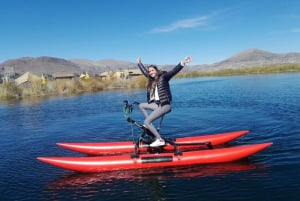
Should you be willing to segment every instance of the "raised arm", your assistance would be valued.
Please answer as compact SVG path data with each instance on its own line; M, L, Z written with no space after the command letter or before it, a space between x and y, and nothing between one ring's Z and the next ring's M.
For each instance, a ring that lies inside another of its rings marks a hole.
M182 70L185 65L186 64L192 61L192 57L190 56L188 56L184 58L181 62L171 70L166 73L165 76L167 79L171 79L174 76L180 71Z
M137 58L136 61L140 70L144 75L144 76L148 77L149 75L147 68L142 64L141 59L142 58Z

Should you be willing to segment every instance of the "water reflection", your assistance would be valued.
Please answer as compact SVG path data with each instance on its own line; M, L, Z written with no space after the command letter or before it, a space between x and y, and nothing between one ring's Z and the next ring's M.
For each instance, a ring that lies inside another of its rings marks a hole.
M224 176L235 173L240 172L249 172L255 169L262 169L266 167L264 165L256 164L251 163L248 158L243 160L232 163L217 164L209 165L200 165L180 167L173 167L159 168L149 169L114 171L110 172L98 173L76 173L62 177L62 178L51 183L47 185L47 188L55 189L59 190L60 189L69 188L73 189L80 188L93 184L97 184L98 185L110 183L112 184L120 180L125 180L129 181L136 180L141 180L160 179L158 180L164 179L165 180L173 178L192 178L199 177L220 176Z
M14 106L18 105L25 106L30 106L43 103L44 101L48 99L47 97L39 96L35 97L29 97L24 99L18 100L12 99L14 100L1 100L0 104L2 104L6 106Z
M125 200L166 200L174 197L174 192L181 193L187 193L188 186L186 182L194 181L193 182L196 186L201 185L204 191L210 191L212 186L203 185L211 180L218 181L217 183L224 182L231 178L237 177L244 180L255 178L259 178L268 176L264 165L255 164L248 159L232 163L205 165L182 167L174 167L151 169L132 170L107 172L103 173L91 173L87 174L81 173L76 173L69 175L63 177L46 185L44 189L51 198L50 200L64 198L68 194L69 200L85 198L97 198L105 196L105 200L115 200L116 196ZM197 188L198 190L194 192L189 192L188 196L193 197L198 195L200 189ZM251 178L243 177L242 175L252 175ZM199 185L195 180L199 179ZM261 171L261 174L256 173Z

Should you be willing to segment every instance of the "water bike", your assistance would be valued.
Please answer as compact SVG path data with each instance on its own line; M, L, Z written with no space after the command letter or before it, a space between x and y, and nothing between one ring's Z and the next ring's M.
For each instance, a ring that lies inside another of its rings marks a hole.
M145 168L166 167L190 165L231 162L245 158L265 149L273 144L272 142L231 147L218 147L218 146L229 142L249 133L249 130L245 130L189 137L183 137L172 139L164 138L166 144L159 147L149 147L154 139L154 135L144 126L132 119L131 116L133 109L133 104L129 104L128 101L124 101L124 115L127 121L141 129L142 133L138 139L133 136L133 141L113 142L61 142L57 143L58 146L87 155L78 157L38 157L37 159L48 164L69 170L81 172L100 172L118 170L138 169ZM159 126L161 126L161 121Z

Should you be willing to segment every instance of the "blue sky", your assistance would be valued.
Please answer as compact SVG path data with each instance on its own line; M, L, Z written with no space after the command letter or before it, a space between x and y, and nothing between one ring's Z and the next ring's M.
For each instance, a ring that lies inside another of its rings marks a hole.
M256 48L276 53L300 52L300 0L294 0L156 0L0 0L0 62L21 57L31 57L48 56L69 59L79 58L96 61L104 59L115 59L135 62L136 57L141 57L144 63L163 64L175 64L187 55L193 56L193 64L207 64L220 61L247 49Z

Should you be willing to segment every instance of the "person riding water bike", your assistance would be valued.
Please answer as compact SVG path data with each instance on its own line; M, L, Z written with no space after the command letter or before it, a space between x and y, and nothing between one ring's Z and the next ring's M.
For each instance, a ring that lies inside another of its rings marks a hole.
M137 58L137 63L139 68L143 74L148 80L147 91L147 102L139 104L139 108L143 114L145 118L144 122L144 126L156 137L156 140L149 145L152 147L156 147L165 145L165 141L160 135L157 130L153 125L152 122L163 116L165 114L171 111L171 106L172 96L169 83L170 79L176 75L186 64L192 61L192 56L187 56L177 65L169 71L162 71L158 69L156 65L151 65L146 68L141 62L141 58ZM147 110L153 110L149 115Z

